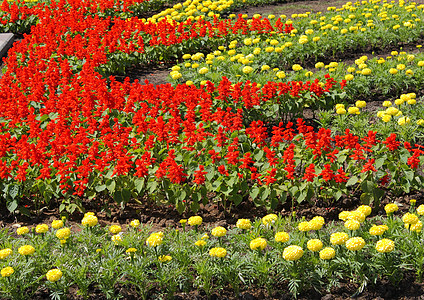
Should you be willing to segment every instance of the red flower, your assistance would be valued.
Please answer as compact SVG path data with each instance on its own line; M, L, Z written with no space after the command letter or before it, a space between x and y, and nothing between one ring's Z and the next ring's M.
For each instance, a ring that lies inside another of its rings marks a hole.
M363 170L362 168L361 173L364 173L370 171L376 172L377 171L373 165L375 161L375 159L371 159L363 166Z
M303 178L303 179L309 182L313 182L314 178L318 175L315 174L315 166L312 162L305 170L305 172Z
M220 165L218 168L218 172L223 175L228 176L229 176L229 173L226 168L225 165Z
M324 164L324 168L319 175L326 181L331 181L329 180L333 179L334 175L333 170L332 172L330 164L326 164L325 166Z
M396 137L397 137L395 133L392 133L386 140L382 142L382 143L386 145L387 148L391 151L398 149L400 142L396 141Z
M205 181L205 176L207 173L208 172L204 171L204 167L203 165L199 165L199 169L195 171L194 176L195 176L194 183L198 184L199 185L203 184Z

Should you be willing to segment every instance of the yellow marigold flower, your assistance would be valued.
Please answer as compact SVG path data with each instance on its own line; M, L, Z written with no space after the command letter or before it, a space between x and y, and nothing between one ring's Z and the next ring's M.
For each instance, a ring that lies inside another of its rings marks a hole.
M262 71L265 71L270 69L270 66L266 65L263 65L261 68Z
M421 221L416 222L418 223L412 224L410 225L409 228L410 231L421 232L423 225ZM409 224L405 224L406 227Z
M158 260L161 262L168 262L172 260L172 257L168 255L162 255L158 257Z
M62 229L58 229L56 233L56 237L61 240L66 239L70 237L71 232L69 228L60 228Z
M353 114L357 115L360 114L359 108L355 106L351 107L348 108L348 112L349 114Z
M386 109L385 113L388 115L394 116L398 115L399 111L400 110L394 107L390 107Z
M323 245L322 241L318 239L312 239L307 242L307 247L310 251L315 252L320 251L322 249Z
M346 245L347 249L351 250L352 251L357 251L362 249L365 245L366 244L364 239L361 237L352 237L346 241Z
M354 79L354 75L350 74L346 74L348 75L345 75L345 80L348 81L352 81Z
M362 70L361 74L364 75L371 75L372 71L370 68L366 68L362 69Z
M344 223L344 227L350 230L358 230L360 226L360 222L356 220L351 219L349 220L348 220Z
M393 106L391 105L393 104L389 101L384 101L382 105L382 106L387 107Z
M417 211L418 215L424 215L424 205L422 204L418 206Z
M408 68L405 72L406 75L413 75L414 74L413 70L409 69Z
M249 66L245 66L244 68L243 66L242 72L246 74L248 74L252 73L254 69L253 68Z
M251 226L251 221L248 219L238 219L237 224L236 222L236 226L237 228L246 230L250 229L252 225Z
M339 219L340 219L344 221L348 220L348 216L349 217L351 212L347 211L341 211L343 212L339 213Z
M278 71L276 74L277 78L282 79L283 79L287 76L286 75L284 71Z
M116 234L112 236L111 239L115 244L116 245L120 244L122 242L122 238L121 235L117 234Z
M12 267L8 266L9 267L6 267L2 269L1 270L0 272L2 277L7 277L11 276L14 272L14 269Z
M410 99L406 102L410 105L415 105L416 103L416 99Z
M414 224L418 222L419 221L418 217L414 214L410 213L406 213L402 218L402 221L407 224Z
M330 239L330 243L333 245L341 245L345 243L348 239L349 237L347 233L343 232L337 232L332 234L331 233Z
M423 67L424 65L424 61L420 61L416 64L420 67Z
M278 216L275 214L269 214L267 215L262 218L262 222L264 225L268 225L272 224L277 220Z
M345 105L343 104L336 104L335 107L336 110L340 108L345 108Z
M209 239L209 237L207 233L205 233L201 238L202 240L207 239Z
M193 216L188 219L188 225L193 226L197 226L201 225L203 220L202 217L198 216Z
M146 240L146 245L150 247L155 247L161 245L163 241L163 234L162 232L158 232L156 233L152 233Z
M180 71L181 69L181 67L177 65L174 66L170 69L173 71Z
M290 235L289 237L289 233L285 232L277 232L274 237L276 242L281 242L283 243L289 241Z
M54 229L59 229L63 227L64 225L63 221L61 220L53 220L51 224L51 227Z
M292 67L293 71L300 71L304 68L298 64L294 64Z
M204 247L206 245L206 241L202 240L199 240L195 242L195 245L200 248Z
M398 123L400 126L404 126L406 124L410 123L410 118L408 117L404 117L406 116L402 117L398 119Z
M294 245L293 245L286 247L283 251L283 258L286 260L290 261L294 261L300 259L303 255L304 251L303 250L300 246Z
M29 232L29 228L25 226L23 227L19 227L17 230L17 234L20 235L24 235L28 233Z
M226 235L227 231L224 227L220 226L217 227L213 229L212 228L211 234L216 237L221 237Z
M41 224L37 225L35 231L37 232L35 233L39 233L42 234L47 232L49 228L47 224Z
M198 73L202 75L208 73L209 71L209 69L205 67L203 67L199 69L198 72Z
M189 54L185 54L181 57L185 60L192 58L191 57L191 55Z
M355 102L355 106L359 108L363 108L366 107L366 101L363 101L359 100Z
M392 116L388 114L384 114L381 118L382 118L382 121L386 122L386 123L390 121Z
M375 247L377 251L381 253L385 253L390 252L394 250L395 245L393 240L387 239L385 239L387 238L379 240L376 244L376 247Z
M82 220L82 225L86 227L92 227L98 224L98 218L96 216L92 215L86 215Z
M334 258L336 253L334 249L330 247L327 247L323 249L319 252L319 255L320 259L327 260L332 259Z
M315 68L320 69L318 68L323 68L324 67L324 63L322 62L318 62L315 64Z
M265 249L267 245L267 241L263 238L260 237L255 239L250 242L250 248L253 250L263 250Z
M12 254L12 250L10 248L6 248L1 250L0 251L0 259L4 259L8 257L8 256Z
M386 205L384 209L385 209L386 213L387 214L388 214L398 211L399 208L398 207L395 203L390 203Z
M311 230L310 223L306 221L302 222L301 221L298 225L299 232L300 231L306 232Z
M369 229L369 233L372 235L377 236L375 235L380 235L384 234L384 232L388 230L388 226L386 225L374 225Z
M346 110L344 108L340 108L336 110L336 114L341 115L342 115L346 114Z
M274 51L274 47L266 47L265 50L265 52L270 53Z
M110 226L109 230L112 234L116 234L120 233L122 229L121 228L119 225L113 225L111 226Z
M320 230L325 223L325 221L323 217L321 216L316 216L309 221L309 223L311 230Z
M128 254L137 252L137 249L132 247L133 248L128 248L126 251L127 255Z
M90 216L94 216L96 214L93 212L86 212L84 215L84 217Z
M56 269L52 269L47 272L46 275L47 280L51 282L55 282L61 279L62 275L63 275L61 271L59 269L55 268Z
M398 64L396 68L399 70L403 70L407 67L403 64Z
M356 211L351 211L347 218L349 220L356 220L360 222L360 223L364 222L366 217L365 214L358 210L354 210Z
M222 258L226 256L227 254L227 252L225 248L220 247L216 247L211 249L210 248L209 254L211 257L215 257Z
M355 72L356 68L355 70L355 67L348 67L347 70L347 72L351 73Z
M140 225L140 221L137 219L135 219L131 221L130 224L131 227L136 228Z
M33 246L29 245L25 245L18 248L18 253L25 256L27 255L31 255L34 254L35 250L35 248Z

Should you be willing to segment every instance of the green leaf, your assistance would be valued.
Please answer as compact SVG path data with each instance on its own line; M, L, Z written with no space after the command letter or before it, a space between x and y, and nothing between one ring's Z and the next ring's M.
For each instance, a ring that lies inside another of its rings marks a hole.
M200 206L198 202L196 201L194 201L191 205L190 207L192 212L195 213L199 210Z
M231 199L235 205L236 206L237 206L242 202L243 198L240 194L236 194L232 196Z
M121 191L115 191L115 192L113 196L114 201L119 204L123 201L122 195Z
M106 185L104 184L102 185L96 186L95 189L97 192L101 192L105 190L106 189Z
M116 184L115 180L112 180L106 184L106 186L110 193L113 193L115 190Z
M136 189L138 193L140 193L144 186L145 180L144 178L137 178L139 179L135 179L134 184Z
M366 204L364 205L368 205L372 203L372 199L371 194L367 193L362 193L360 197L361 203Z
M250 191L250 195L254 201L256 199L259 193L259 188L254 188Z
M16 200L11 200L13 201L9 201L7 204L7 208L11 213L15 211L18 206L18 201Z
M270 194L270 189L266 188L261 188L261 200L265 201L268 197Z
M352 186L356 184L358 181L359 180L357 176L353 176L347 181L346 186L349 187L347 186Z
M131 197L131 191L127 189L123 189L121 193L122 194L122 198L125 203L128 203L130 201Z
M378 169L382 167L385 161L385 157L381 157L375 160L375 164L374 165L376 169Z
M10 184L12 185L9 185L8 192L9 196L13 199L15 199L19 192L19 185L14 184ZM17 208L15 207L12 211L13 211Z

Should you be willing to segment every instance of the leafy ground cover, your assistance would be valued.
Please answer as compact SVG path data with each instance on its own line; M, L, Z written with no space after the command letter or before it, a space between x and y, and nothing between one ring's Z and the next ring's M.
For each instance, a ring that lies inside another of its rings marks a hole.
M139 1L106 2L70 1L32 3L3 1L2 31L25 32L4 61L0 82L2 222L6 228L1 232L3 296L15 298L36 297L109 298L119 297L182 298L316 298L377 297L414 297L422 294L421 216L423 199L423 119L422 84L424 59L421 53L423 6L412 2L307 2L289 4L284 12L277 6L236 9L250 3L233 1L187 1L183 3ZM355 239L337 246L329 237L337 231ZM203 217L201 227L187 225L183 220L196 215ZM385 204L397 202L401 211L386 216ZM384 224L381 238L374 234L373 224ZM83 251L90 259L68 259ZM142 84L147 77L155 83L173 84ZM260 220L271 211L280 213ZM66 229L59 230L61 215ZM93 210L97 218L82 213ZM28 235L25 228L14 224L29 225Z

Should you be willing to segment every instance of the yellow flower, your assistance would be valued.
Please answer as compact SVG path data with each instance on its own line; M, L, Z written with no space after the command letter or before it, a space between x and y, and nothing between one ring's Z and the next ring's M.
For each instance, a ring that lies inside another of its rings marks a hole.
M265 71L270 69L270 66L266 65L263 65L261 68L262 71Z
M293 71L300 71L304 68L298 64L294 64L292 67Z
M307 242L307 247L310 251L315 252L320 251L322 249L323 245L322 241L318 239L312 239Z
M180 71L181 69L181 67L177 65L175 66L174 66L170 69L173 71Z
M343 104L336 104L335 107L336 110L340 108L345 108L345 105Z
M389 239L383 239L381 240L380 240L376 243L376 247L375 247L377 251L381 253L385 253L393 251L395 246L394 241Z
M410 118L408 117L402 117L398 119L398 123L400 126L404 126L406 124L410 123Z
M216 247L211 249L210 248L209 255L212 257L217 257L222 258L226 256L227 254L227 252L225 248L220 247Z
M18 248L19 255L20 254L26 256L26 255L30 255L34 254L35 250L35 248L33 246L29 245L25 245Z
M61 271L59 269L55 268L56 269L52 269L47 272L46 275L47 280L51 282L55 282L61 279L62 275L63 275Z
M311 230L320 230L325 223L325 221L323 217L321 216L316 216L311 220L309 221L309 225Z
M251 226L251 221L248 219L239 219L236 224L236 226L237 228L246 230L250 229L252 225Z
M203 75L209 72L209 69L205 67L203 67L199 69L198 72L199 74Z
M318 68L323 68L324 67L324 63L322 62L318 62L315 64L315 68L320 69Z
M353 230L358 230L360 226L360 222L356 220L350 219L351 220L347 220L344 224L344 228L345 227L350 230L355 231Z
M202 240L207 239L209 239L209 237L207 233L205 233L201 238Z
M347 72L351 73L355 72L356 69L353 67L348 67L347 70Z
M119 225L113 225L111 226L110 226L109 230L112 234L116 234L120 233L122 229L121 228Z
M387 114L385 114L382 116L382 120L387 123L388 122L391 120L391 115Z
M343 232L337 232L332 234L331 233L330 239L330 243L333 245L341 245L345 243L348 239L349 237L347 233Z
M60 228L62 229L58 229L56 233L56 237L61 240L66 239L70 237L71 232L69 228Z
M12 255L12 250L10 248L6 248L1 250L0 251L0 259L4 259L8 257L11 253Z
M137 219L135 219L131 221L130 224L131 227L136 228L140 225L140 221Z
M59 229L63 227L64 225L63 221L61 220L53 220L51 224L51 227L54 229Z
M137 249L135 248L128 248L126 251L127 254L133 253L137 252Z
M361 237L352 237L346 241L346 245L347 249L351 250L352 251L357 251L362 249L365 245L366 244L364 239Z
M355 210L350 212L347 218L349 220L356 220L360 222L360 223L364 222L366 217L365 214L358 210Z
M391 68L389 71L390 74L394 75L398 73L398 70L394 68Z
M20 235L24 235L28 233L29 232L29 228L25 226L23 227L19 227L17 230L17 234Z
M398 64L396 68L399 70L403 70L407 67L403 64Z
M283 250L283 258L286 260L290 261L294 261L300 259L303 255L304 252L302 248L296 245L290 245Z
M418 206L417 211L418 215L424 215L424 205L422 204Z
M418 222L419 221L418 217L414 214L410 213L406 213L402 218L402 221L407 224L414 224Z
M364 68L361 73L363 75L370 75L372 72L372 70L368 68Z
M420 61L416 64L420 67L423 67L424 65L424 61Z
M213 229L212 228L211 234L216 237L221 237L226 235L227 231L224 227L219 226L217 227Z
M341 115L342 115L346 114L346 110L344 108L340 108L336 110L336 114Z
M302 222L301 221L298 225L298 227L299 231L306 232L311 230L310 223L306 221Z
M262 218L262 222L264 225L268 225L272 224L277 220L278 216L275 214L269 214L267 215Z
M386 214L388 214L398 211L399 208L398 207L395 203L391 203L387 204L384 208L386 212Z
M84 218L82 220L82 225L86 227L92 227L98 224L98 218L96 216L92 215L86 215L88 216L84 216Z
M158 232L156 233L152 233L146 240L146 245L150 247L155 247L161 245L163 241L163 234L162 232Z
M287 76L286 75L284 71L278 71L276 74L276 75L279 79L283 79Z
M334 258L336 254L334 249L330 247L327 247L323 249L319 252L319 255L320 259L327 260Z
M354 79L354 75L350 74L346 74L348 75L345 75L345 80L348 81L352 81Z
M84 215L84 217L90 216L94 216L96 214L93 212L86 212Z
M199 240L195 242L195 245L200 248L204 247L206 245L206 241L202 240Z
M193 216L188 219L188 224L191 226L197 226L201 225L203 220L202 221L202 217L198 216Z
M265 249L267 245L267 241L263 238L260 237L255 239L250 242L250 248L253 250L263 250Z
M242 72L246 74L248 74L252 72L253 72L254 69L253 68L249 66L245 66L244 68L243 66Z
M410 231L421 232L422 228L423 225L421 221L416 222L418 223L412 224L410 225L409 228ZM405 224L406 227L409 224Z
M363 101L359 100L355 102L355 106L359 108L363 108L366 107L366 101Z
M161 262L168 262L172 260L172 257L168 255L162 255L158 257L158 260Z
M116 245L120 244L122 242L122 238L121 235L117 234L116 234L112 236L111 239L115 244Z
M389 107L393 104L389 101L384 101L382 105L385 107Z
M289 241L290 235L289 237L289 233L285 232L277 232L274 237L276 242L281 242L283 243Z
M35 230L37 234L38 233L43 234L47 232L49 228L47 224L40 224L38 225L37 225Z
M356 114L356 115L360 114L359 108L355 106L351 107L348 108L348 113L351 114Z
M14 269L12 267L8 266L9 267L6 267L2 269L1 270L0 272L2 277L7 277L11 276L14 272Z
M388 230L388 226L386 225L373 225L369 230L370 235L375 235L373 236L385 234L383 233Z

